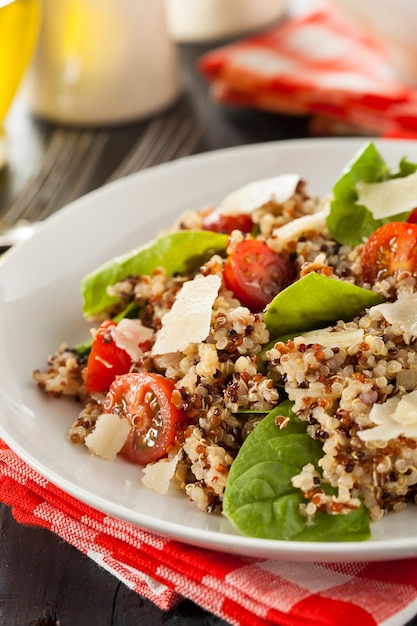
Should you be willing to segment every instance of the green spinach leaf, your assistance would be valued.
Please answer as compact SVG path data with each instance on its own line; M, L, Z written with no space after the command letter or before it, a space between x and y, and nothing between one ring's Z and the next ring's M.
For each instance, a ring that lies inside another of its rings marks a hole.
M318 511L311 521L300 513L299 506L304 500L301 492L292 486L291 479L301 471L304 465L312 462L317 469L322 452L320 443L311 439L305 431L307 425L300 421L292 412L291 403L287 401L275 409L262 420L246 439L231 467L223 500L223 510L226 516L243 535L277 540L320 541L342 541L365 540L370 536L369 518L363 505L345 515L331 515ZM275 421L278 414L291 419L284 429L277 428Z
M187 273L192 271L207 260L212 254L225 252L229 236L208 231L179 231L162 236L145 245L107 262L85 277L81 284L81 291L83 298L82 310L84 317L88 318L108 309L117 302L117 299L107 294L107 287L131 275L150 275L157 267L164 267L168 274Z
M332 236L340 243L352 246L360 244L374 232L377 228L385 223L393 221L404 221L409 213L403 213L383 219L375 219L370 211L364 206L357 204L358 196L356 189L357 183L372 183L379 182L393 178L404 177L416 171L417 165L402 159L397 170L392 172L372 142L364 147L345 168L340 178L333 187L333 198L330 204L330 212L327 218L327 225Z
M282 336L325 327L330 322L341 320L349 321L368 307L383 302L384 298L372 291L341 280L331 278L312 272L295 282L278 294L267 307L264 318L265 323L272 337Z
M398 177L404 177L416 172L417 170L417 163L413 163L409 161L408 160L407 158L403 157L400 161L398 171L396 174L395 171L392 175L393 178Z

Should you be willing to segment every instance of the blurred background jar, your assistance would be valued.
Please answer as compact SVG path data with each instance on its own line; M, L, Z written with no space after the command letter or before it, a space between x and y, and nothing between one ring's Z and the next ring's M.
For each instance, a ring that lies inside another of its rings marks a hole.
M170 31L176 41L188 43L214 41L252 32L271 24L283 15L287 4L286 0L165 0Z
M99 126L132 122L156 113L174 102L180 91L180 81L176 50L167 28L164 0L42 0L42 18L38 44L30 76L28 96L33 114L50 121L73 125Z
M7 160L6 149L6 140L3 128L5 119L31 59L36 42L38 32L40 0L0 0L0 168L4 166Z

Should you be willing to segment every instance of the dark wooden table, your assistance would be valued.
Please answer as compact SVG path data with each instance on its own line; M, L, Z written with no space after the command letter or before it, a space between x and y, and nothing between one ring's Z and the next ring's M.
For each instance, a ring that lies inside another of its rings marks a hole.
M27 110L24 98L17 100L8 118L8 131L10 143L10 166L0 173L0 218L7 216L6 222L30 216L30 211L42 209L43 217L57 210L71 199L103 184L111 177L158 160L231 146L308 136L308 119L288 117L253 111L221 107L210 101L207 86L195 69L195 61L208 48L198 45L184 45L179 48L184 88L182 97L172 109L157 116L157 120L148 120L132 125L109 129L79 129L59 128L31 117ZM191 626L197 623L208 626L219 626L226 623L188 601L184 601L171 611L165 613L123 585L118 580L49 531L17 524L6 506L0 504L0 624L10 626L73 626L84 625L123 626L138 625ZM183 125L186 118L185 136L180 146L167 155L143 155L142 142L153 141L152 134L169 133L176 115ZM83 158L89 167L80 167Z

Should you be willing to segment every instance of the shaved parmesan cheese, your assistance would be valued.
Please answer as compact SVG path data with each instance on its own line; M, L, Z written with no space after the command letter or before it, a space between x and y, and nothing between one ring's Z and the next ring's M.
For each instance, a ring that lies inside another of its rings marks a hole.
M182 351L191 343L199 343L205 340L209 334L212 308L221 284L221 278L216 275L210 275L203 277L197 277L193 280L184 283L176 298L171 310L162 317L162 326L152 350L152 354L158 355Z
M375 219L381 219L412 210L416 206L417 190L417 171L405 177L393 179L375 183L357 183L356 188L358 195L357 204L365 206L372 214Z
M91 453L111 461L114 460L116 456L123 446L128 436L131 429L131 423L126 419L120 418L118 415L110 413L103 413L97 419L94 430L85 438L85 442Z
M143 471L144 475L141 481L146 487L153 490L162 495L167 493L171 480L174 476L179 459L181 455L181 450L170 460L164 458L154 463L147 464Z
M374 311L378 311L389 323L397 328L404 333L409 333L412 335L417 335L417 293L410 294L400 294L399 298L395 302L376 305L370 309L370 315Z
M143 325L140 320L136 320L124 318L117 325L109 329L112 336L117 346L127 352L133 361L138 361L143 352L139 346L141 344L152 339L154 332L153 330L144 326Z
M393 420L405 426L412 425L417 427L417 390L405 395L398 404L395 411L392 416Z
M310 231L321 231L325 228L326 220L329 210L327 206L326 208L310 215L306 215L299 218L295 219L280 227L275 229L273 233L274 238L278 239L282 245L300 238L304 234Z
M300 179L299 175L293 174L284 174L272 178L253 182L246 185L231 193L224 199L219 208L221 213L229 215L251 213L256 209L270 202L281 204L285 202L294 194Z
M358 437L363 441L386 441L396 438L401 435L408 437L417 438L417 390L404 395L401 399L397 396L390 398L385 402L381 404L375 404L372 408L369 417L376 426L366 430L358 432Z
M343 348L347 348L353 345L357 345L363 341L364 333L364 329L348 329L335 332L331 332L331 327L312 331L304 333L301 337L296 337L294 340L296 344L301 342L308 344L316 343L326 348L332 348L336 347Z

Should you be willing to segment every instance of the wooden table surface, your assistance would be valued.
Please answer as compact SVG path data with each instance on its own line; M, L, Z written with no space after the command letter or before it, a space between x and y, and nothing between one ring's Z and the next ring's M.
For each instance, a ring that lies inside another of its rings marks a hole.
M9 166L0 173L0 219L7 215L7 223L29 215L35 210L45 216L55 211L72 199L101 185L111 178L155 162L184 154L252 143L308 136L308 120L253 111L221 107L211 101L206 84L195 69L195 60L208 48L197 45L184 45L179 47L184 86L183 95L175 106L153 119L127 126L109 129L81 129L60 128L32 118L27 109L24 97L17 99L8 117L7 128L10 144ZM84 625L123 626L138 625L191 626L195 624L218 626L226 623L186 600L167 613L128 589L115 578L48 530L17 525L6 505L0 505L0 623L9 626L73 626ZM184 124L184 135L171 153L155 155L145 143L152 143L154 135L168 134L180 124Z

